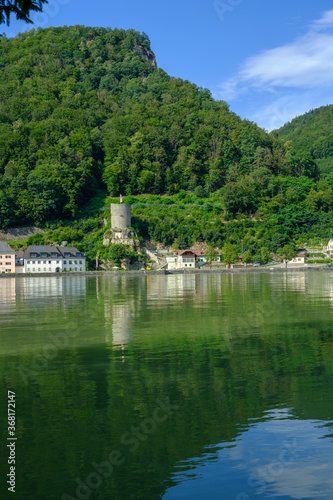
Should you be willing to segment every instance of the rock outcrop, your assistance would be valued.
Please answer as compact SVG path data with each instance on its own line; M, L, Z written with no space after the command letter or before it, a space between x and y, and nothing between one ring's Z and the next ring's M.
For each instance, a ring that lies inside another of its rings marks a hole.
M154 52L141 45L138 45L135 41L135 44L132 50L136 52L144 59L149 62L155 67L157 67L156 60L156 58Z

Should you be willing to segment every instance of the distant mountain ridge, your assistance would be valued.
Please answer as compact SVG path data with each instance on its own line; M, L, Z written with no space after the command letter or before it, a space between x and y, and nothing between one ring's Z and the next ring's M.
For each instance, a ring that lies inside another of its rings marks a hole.
M284 141L291 141L296 150L301 151L308 151L317 162L322 172L329 173L333 171L333 105L327 105L312 110L302 115L295 118L277 130L272 132L272 136L282 139Z

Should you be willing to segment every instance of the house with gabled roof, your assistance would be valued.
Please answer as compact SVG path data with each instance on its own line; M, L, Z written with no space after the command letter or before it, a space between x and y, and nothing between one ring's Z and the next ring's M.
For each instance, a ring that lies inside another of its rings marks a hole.
M168 270L173 269L186 269L195 268L195 262L196 256L194 251L187 249L185 250L178 250L176 254L176 255L171 256L167 256L166 258L168 266Z
M206 252L208 251L201 249L203 250L194 250L195 255L198 263L201 262L207 263L210 260ZM216 262L220 262L220 250L216 249L215 250L215 254L214 261Z
M86 270L86 259L85 254L74 247L61 247L53 245L30 245L24 253L24 272L29 273L49 273L55 272L59 273L64 271L77 272L82 272Z

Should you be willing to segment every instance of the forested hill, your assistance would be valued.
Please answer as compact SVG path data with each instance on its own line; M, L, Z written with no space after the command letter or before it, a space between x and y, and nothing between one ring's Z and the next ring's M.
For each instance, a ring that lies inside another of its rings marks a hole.
M242 119L230 112L227 103L214 101L209 91L186 81L168 76L163 70L157 68L148 36L135 31L76 26L33 30L18 35L13 39L0 38L0 221L2 227L74 217L101 188L112 195L163 194L175 194L181 190L209 193L218 192L226 214L255 213L267 200L284 194L291 182L280 181L285 175L294 178L317 178L317 167L309 155L295 151L269 135L253 123ZM301 199L309 192L305 189Z
M306 151L310 152L313 158L316 159L321 171L326 172L333 172L333 105L326 105L310 111L294 119L272 133L273 136L281 138L284 141L291 141L296 150L301 151Z

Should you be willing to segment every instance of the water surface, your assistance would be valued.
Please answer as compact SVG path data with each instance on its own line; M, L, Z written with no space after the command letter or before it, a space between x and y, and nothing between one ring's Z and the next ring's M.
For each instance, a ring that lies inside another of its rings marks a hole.
M140 500L221 499L240 500L263 499L332 499L333 353L332 331L333 309L333 274L324 271L313 273L206 275L132 276L25 277L0 279L0 372L2 392L1 421L6 422L6 391L15 391L17 403L16 486L15 498L19 500L92 499ZM0 430L2 447L0 472L3 498L10 497L3 480L8 472L6 443L7 429L4 423Z

